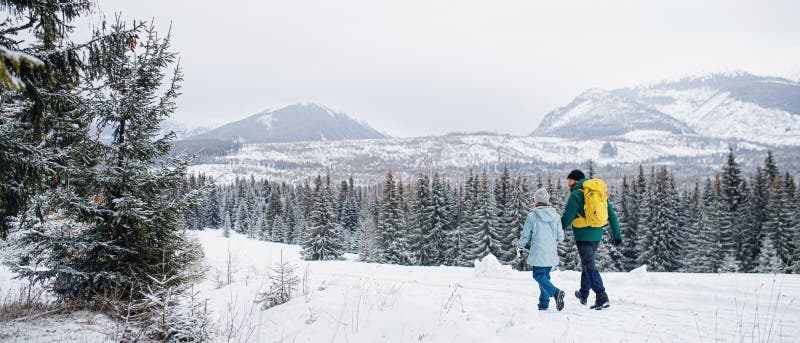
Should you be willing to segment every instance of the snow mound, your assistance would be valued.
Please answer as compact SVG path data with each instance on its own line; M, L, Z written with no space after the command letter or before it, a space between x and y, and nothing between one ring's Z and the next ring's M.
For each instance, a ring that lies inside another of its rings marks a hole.
M343 256L342 256L345 261L354 262L358 262L360 257L358 254L348 253L344 253Z
M645 264L630 271L629 273L638 277L644 276L647 272L647 265Z
M479 277L483 277L504 276L512 274L512 268L509 266L501 264L497 258L493 254L489 254L482 259L476 259L474 263L475 272L475 276Z

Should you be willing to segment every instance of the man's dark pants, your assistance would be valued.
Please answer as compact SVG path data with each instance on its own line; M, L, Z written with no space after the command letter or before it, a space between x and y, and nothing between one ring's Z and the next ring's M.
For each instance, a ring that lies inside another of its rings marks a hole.
M588 296L590 288L597 294L605 292L605 290L602 279L595 265L595 256L600 242L580 241L576 242L580 257L582 270L581 275L581 284L580 291L583 296Z

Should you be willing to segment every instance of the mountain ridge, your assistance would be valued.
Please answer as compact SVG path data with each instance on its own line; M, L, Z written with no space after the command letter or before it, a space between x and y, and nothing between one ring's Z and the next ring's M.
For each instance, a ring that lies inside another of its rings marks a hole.
M687 127L691 130L682 130L683 134L694 134L720 139L740 139L767 144L800 144L800 83L780 77L760 76L740 71L733 73L717 73L663 81L639 86L609 90L590 89L580 94L569 104L549 112L531 134L573 138L576 132L592 138L612 137L640 130L652 130L655 125L661 130L673 133L682 132L678 128ZM600 129L593 128L583 132L576 128L577 124L564 119L578 118L582 115L599 117ZM603 124L616 125L617 130L603 130ZM664 120L665 116L681 123L677 125L670 120ZM650 120L640 121L642 114L646 115Z
M356 120L341 112L333 110L321 104L305 102L298 103L275 109L268 109L239 120L228 123L204 133L185 138L189 140L200 139L216 139L226 141L234 141L240 143L269 143L361 139L375 139L388 138L389 136L373 128L364 122Z

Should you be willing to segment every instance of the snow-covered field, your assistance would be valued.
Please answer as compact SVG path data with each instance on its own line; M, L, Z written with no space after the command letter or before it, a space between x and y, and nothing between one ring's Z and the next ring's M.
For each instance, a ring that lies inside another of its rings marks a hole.
M224 239L218 231L205 231L198 234L205 247L210 270L209 277L202 290L210 299L218 321L225 322L234 316L242 332L251 332L250 342L516 342L561 342L728 341L793 342L800 336L800 275L706 274L648 273L640 269L630 273L605 273L604 278L612 305L610 309L597 311L581 306L574 297L568 297L564 312L536 310L538 288L529 273L512 271L489 262L476 268L441 267L410 267L342 261L330 262L306 262L298 260L300 247L249 240L241 236ZM288 303L263 312L253 301L257 293L267 288L268 267L280 259L282 253L283 258L295 260L301 275L307 271L308 279L307 292L300 291L296 298ZM553 283L571 293L579 284L580 273L572 271L552 273ZM229 253L234 268L232 284L219 288L215 275L225 275Z
M650 273L640 269L630 273L603 273L612 306L608 310L596 311L580 305L574 297L568 296L564 312L536 310L538 288L529 273L512 271L492 261L486 261L475 268L443 267L410 267L354 262L352 255L345 261L309 262L299 260L300 247L252 240L240 235L223 238L220 231L210 230L196 233L206 250L207 279L197 288L207 300L221 341L262 342L598 342L676 341L681 342L795 342L800 335L800 275ZM109 331L87 315L76 315L73 319L63 317L0 324L0 341L101 341L100 333ZM282 257L296 264L301 284L294 298L285 304L265 311L254 299L269 287L270 267ZM554 284L570 293L578 286L580 273L571 271L552 273ZM0 295L15 287L6 269L0 272ZM44 325L56 325L52 330L70 329L69 335L44 332Z

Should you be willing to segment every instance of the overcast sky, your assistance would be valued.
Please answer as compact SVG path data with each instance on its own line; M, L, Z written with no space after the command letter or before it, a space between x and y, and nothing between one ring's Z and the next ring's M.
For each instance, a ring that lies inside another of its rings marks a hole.
M100 10L110 16L121 10L124 18L155 19L157 26L166 29L172 20L175 49L180 53L185 75L183 92L174 120L192 125L216 125L242 118L261 111L298 102L318 102L348 114L394 136L415 136L460 131L488 130L514 134L529 134L547 112L562 106L585 89L595 87L611 89L704 72L739 69L758 74L800 78L800 1L661 1L547 1L331 0L305 1L99 0Z

